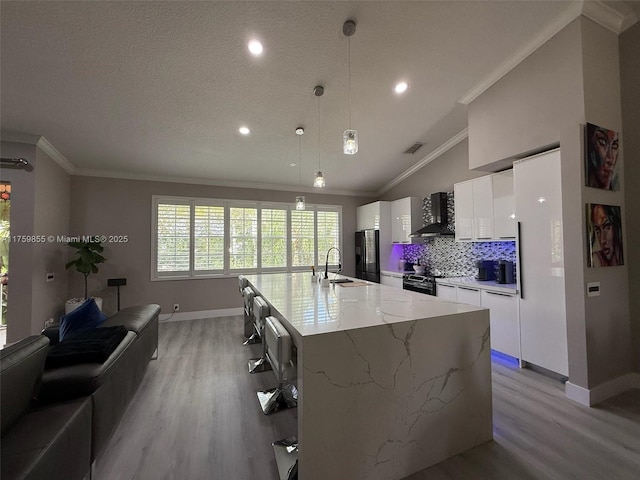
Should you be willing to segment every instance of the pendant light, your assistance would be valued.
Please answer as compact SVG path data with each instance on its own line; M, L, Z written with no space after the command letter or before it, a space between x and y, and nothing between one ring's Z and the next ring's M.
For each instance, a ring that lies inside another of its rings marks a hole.
M356 26L355 22L351 20L347 20L343 25L343 33L348 39L348 62L349 66L348 75L349 101L349 128L343 132L343 153L349 155L355 155L358 151L358 134L356 130L351 128L351 109L352 111L351 102L351 56L350 39L356 30Z
M318 170L315 175L314 183L314 187L319 188L325 187L325 181L323 173L320 169L320 98L324 92L324 88L321 86L316 86L313 91L318 100L317 102L318 122Z
M298 127L294 132L298 135L299 141L299 156L300 175L299 177L300 183L302 186L302 176L301 172L302 168L301 151L301 139L304 134L304 127ZM296 196L296 210L305 210L305 196Z

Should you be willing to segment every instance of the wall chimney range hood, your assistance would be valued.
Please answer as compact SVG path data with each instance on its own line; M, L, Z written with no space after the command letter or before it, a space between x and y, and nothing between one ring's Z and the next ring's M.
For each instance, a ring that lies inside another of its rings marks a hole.
M423 227L410 235L411 238L425 238L439 236L451 236L455 233L449 223L447 207L447 192L439 192L431 194L431 213L434 223L428 225Z

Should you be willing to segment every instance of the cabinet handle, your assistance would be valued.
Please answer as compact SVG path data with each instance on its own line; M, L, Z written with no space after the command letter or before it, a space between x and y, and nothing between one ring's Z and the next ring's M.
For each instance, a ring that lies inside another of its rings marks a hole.
M513 294L501 293L490 291L486 291L487 294L489 294L497 296L511 297L515 296Z
M437 285L444 287L451 288L455 288L455 286L451 285L438 283Z
M491 237L476 237L477 240L491 240Z
M459 286L458 288L462 290L472 291L474 292L478 292L479 290L474 288L464 287Z
M473 238L471 237L458 237L460 241L461 240L470 240Z
M515 236L501 236L497 238L504 239L515 239Z
M397 244L401 242L396 241L392 241L393 244Z

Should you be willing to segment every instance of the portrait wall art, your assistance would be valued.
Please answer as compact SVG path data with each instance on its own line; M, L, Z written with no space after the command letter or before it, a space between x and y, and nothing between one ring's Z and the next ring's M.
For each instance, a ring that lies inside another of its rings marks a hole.
M586 145L585 152L585 158L586 186L594 188L616 191L619 190L618 168L619 144L619 134L620 133L588 123L586 124L585 141Z
M604 267L624 265L621 210L620 206L614 206L598 204L586 204L586 218L588 245L588 267Z

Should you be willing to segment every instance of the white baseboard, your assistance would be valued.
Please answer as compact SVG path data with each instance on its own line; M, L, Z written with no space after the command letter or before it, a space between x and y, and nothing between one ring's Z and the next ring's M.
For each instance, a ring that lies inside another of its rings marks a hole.
M236 307L238 308L233 308L201 311L185 312L175 312L172 314L162 314L158 317L160 322L175 321L182 321L200 319L213 318L227 316L243 315L243 307Z
M591 389L587 389L566 381L565 389L565 393L568 398L586 406L592 406L626 391L631 389L640 388L640 374L633 372L621 376L601 384Z

